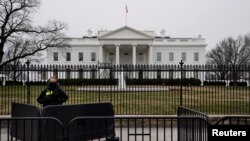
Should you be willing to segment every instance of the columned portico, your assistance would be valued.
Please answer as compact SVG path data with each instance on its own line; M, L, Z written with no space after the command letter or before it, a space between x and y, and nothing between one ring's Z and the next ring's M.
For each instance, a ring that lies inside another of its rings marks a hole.
M111 62L117 65L125 64L136 65L141 64L139 65L145 64L149 64L149 58L148 60L149 54L149 46L146 44L137 44L133 43L127 44L122 44L116 43L118 44L107 44L102 46L102 50L100 47L98 51L103 53L102 58L103 56L102 62Z
M116 44L115 47L116 45L116 65L119 65L120 63L120 50L119 52L120 48L120 44Z

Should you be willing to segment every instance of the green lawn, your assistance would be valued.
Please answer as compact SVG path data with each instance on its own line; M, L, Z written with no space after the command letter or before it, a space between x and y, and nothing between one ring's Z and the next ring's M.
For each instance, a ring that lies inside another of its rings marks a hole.
M169 115L176 114L178 105L180 104L180 92L178 86L168 86L169 91L148 92L138 92L134 91L128 92L113 92L115 91L107 92L96 92L92 91L90 92L78 91L77 89L82 86L65 86L62 87L69 96L69 101L65 104L97 103L95 102L111 102L114 106L115 114L137 114L135 115L144 114L171 114ZM191 88L187 87L183 87L183 95L182 93L183 101L182 99L183 106L196 109L209 114L250 114L250 87L235 87L213 86L200 86ZM0 114L3 115L10 114L11 106L11 102L18 102L27 103L27 86L0 86ZM45 86L30 86L30 99L31 103L37 106L41 106L36 102L36 98L44 87ZM140 88L145 87L163 87L161 86L135 86ZM87 86L93 88L99 86Z

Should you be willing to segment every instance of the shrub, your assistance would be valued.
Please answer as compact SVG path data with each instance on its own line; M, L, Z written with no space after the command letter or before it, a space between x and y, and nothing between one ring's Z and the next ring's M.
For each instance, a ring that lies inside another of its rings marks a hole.
M236 82L230 81L229 86L247 86L247 82Z
M126 79L126 84L129 85L172 85L170 86L175 85L181 85L181 83L182 82L182 85L188 86L189 85L197 86L201 85L201 80L199 79L192 78L186 79L182 79L183 80L181 81L181 79L148 79L148 78L146 79Z
M35 81L31 81L27 82L27 80L25 84L28 85L46 85L48 83L45 81L37 81L33 82Z
M59 81L60 85L79 85L77 86L86 85L117 85L118 83L118 79L60 79Z
M209 85L214 86L214 85L221 86L226 86L226 82L224 81L204 81L204 85L206 85L211 86Z
M23 82L21 81L6 81L6 85L23 85Z

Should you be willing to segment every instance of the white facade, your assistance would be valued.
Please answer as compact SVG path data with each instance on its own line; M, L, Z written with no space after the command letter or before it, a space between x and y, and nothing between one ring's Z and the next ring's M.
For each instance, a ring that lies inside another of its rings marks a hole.
M161 36L157 37L153 31L140 31L127 26L125 26L113 31L99 31L97 36L92 36L92 32L88 30L88 36L81 38L68 38L67 41L70 47L64 48L66 49L51 48L47 50L47 64L60 64L85 65L96 64L99 62L108 62L114 64L134 64L132 65L141 64L156 64L160 65L177 64L182 60L187 64L193 64L197 65L201 64L205 64L205 47L208 45L205 43L205 39L200 36L197 38L172 38L165 36L165 32L164 29L161 33Z

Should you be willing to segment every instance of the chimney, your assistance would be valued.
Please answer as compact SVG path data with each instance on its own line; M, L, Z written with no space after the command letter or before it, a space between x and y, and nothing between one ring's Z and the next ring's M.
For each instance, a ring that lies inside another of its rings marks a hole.
M166 32L163 28L160 33L161 33L161 38L165 38L165 36Z
M88 37L92 37L92 32L89 28L87 32L88 32Z
M200 35L199 34L198 39L201 39L202 37L202 35Z

